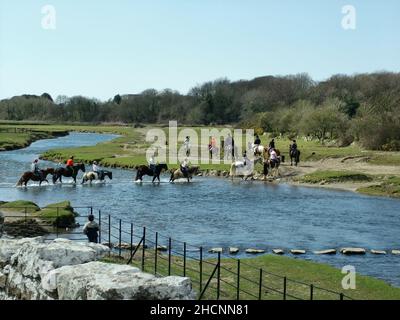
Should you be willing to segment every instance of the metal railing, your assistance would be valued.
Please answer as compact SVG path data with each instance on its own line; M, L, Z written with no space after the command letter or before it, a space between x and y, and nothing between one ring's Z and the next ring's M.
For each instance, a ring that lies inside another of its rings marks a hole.
M110 258L117 257L122 262L135 265L145 272L152 273L157 276L168 276L172 275L190 277L199 299L260 300L346 300L354 300L343 293L293 279L269 271L252 264L246 259L241 259L226 255L220 252L213 254L205 252L204 248L196 246L177 240L145 227L135 226L133 223L114 218L110 215L104 215L101 210L97 210L97 216L99 227L99 242L110 247ZM63 207L48 207L40 209L35 207L7 207L3 205L0 209L4 214L4 224L6 231L11 232L13 227L26 229L32 223L46 231L45 240L51 240L60 237L78 241L88 241L81 228L87 220L87 216L94 213L93 207L73 207L74 212L80 214L75 216L75 226L66 227L61 220ZM55 213L43 215L44 210L51 210Z
M262 300L352 300L352 298L340 292L328 289L312 284L292 279L269 271L251 264L245 259L241 259L219 253L213 254L206 253L203 247L192 246L186 242L179 241L149 228L136 226L129 222L113 218L109 215L103 215L99 210L98 219L102 232L99 237L99 241L111 248L110 255L114 254L122 261L139 267L142 271L152 273L157 276L168 276L173 275L190 277L199 299ZM106 229L108 234L104 235Z

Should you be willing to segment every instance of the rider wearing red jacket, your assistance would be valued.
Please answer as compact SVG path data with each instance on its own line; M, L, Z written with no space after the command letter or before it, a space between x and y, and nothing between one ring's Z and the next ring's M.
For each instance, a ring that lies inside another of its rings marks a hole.
M66 164L66 168L67 170L72 172L73 171L74 161L74 156L72 156L67 160Z

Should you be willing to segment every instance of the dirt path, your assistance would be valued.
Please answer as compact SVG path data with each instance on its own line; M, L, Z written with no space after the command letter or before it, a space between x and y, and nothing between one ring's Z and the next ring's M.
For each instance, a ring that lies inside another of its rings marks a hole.
M290 164L282 164L280 172L282 177L280 181L295 185L330 188L352 191L356 191L358 188L365 187L377 184L376 182L347 182L323 184L311 184L298 182L297 179L303 176L319 170L342 171L353 171L373 175L400 175L400 166L389 166L373 165L368 163L366 157L347 157L345 158L330 158L312 162L301 162L298 167L291 167Z

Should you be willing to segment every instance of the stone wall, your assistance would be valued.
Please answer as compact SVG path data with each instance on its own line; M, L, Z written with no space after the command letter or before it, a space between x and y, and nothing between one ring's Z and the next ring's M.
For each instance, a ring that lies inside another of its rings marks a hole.
M0 299L14 299L47 300L59 299L66 300L119 300L123 299L144 300L162 300L195 299L196 297L189 278L171 276L171 277L158 278L150 274L144 273L133 266L106 263L97 261L109 252L109 248L99 244L79 243L65 239L57 239L47 243L40 238L12 239L0 239Z

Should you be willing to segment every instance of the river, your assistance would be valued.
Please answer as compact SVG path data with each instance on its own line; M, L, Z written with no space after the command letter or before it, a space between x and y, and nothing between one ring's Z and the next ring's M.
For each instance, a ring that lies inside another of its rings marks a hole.
M327 263L340 268L346 265L353 265L359 273L373 276L384 280L396 286L400 286L400 256L386 255L344 256L340 254L332 256L320 256L310 253L314 250L345 247L358 247L381 250L400 249L400 201L395 199L366 196L350 192L276 184L253 182L232 181L221 178L208 178L195 177L192 183L168 183L168 176L162 176L162 183L154 185L150 183L137 184L133 180L135 172L113 169L113 180L104 184L82 185L74 185L67 178L64 185L32 185L26 188L16 188L15 184L22 172L29 170L31 161L46 150L59 147L68 147L87 146L113 139L116 135L87 133L73 133L61 138L37 141L27 148L19 150L0 152L0 200L6 201L21 200L30 200L42 206L64 200L70 200L73 206L93 206L111 214L113 218L119 218L142 225L191 244L207 248L232 246L240 248L242 253L246 248L283 249L306 249L308 253L298 258ZM54 165L43 161L41 166Z

